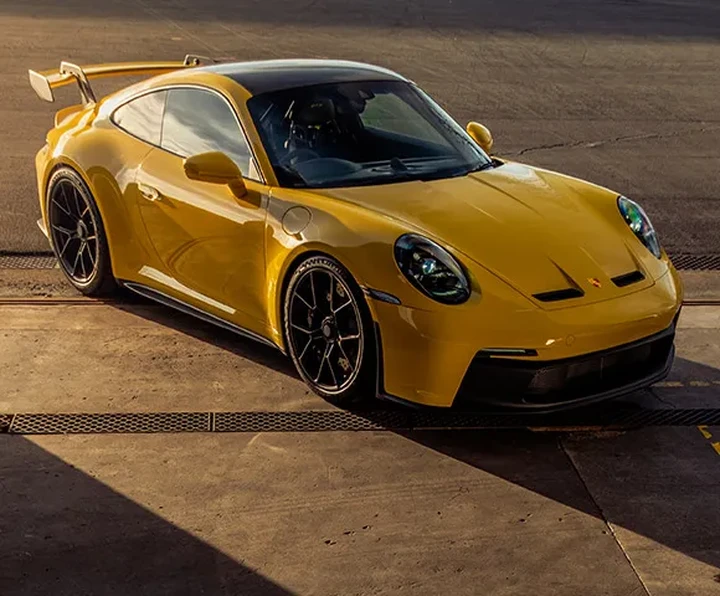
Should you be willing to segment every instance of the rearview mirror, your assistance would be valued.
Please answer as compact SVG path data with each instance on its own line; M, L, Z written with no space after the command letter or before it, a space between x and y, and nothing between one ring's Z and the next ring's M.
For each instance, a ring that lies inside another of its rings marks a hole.
M233 193L238 197L244 196L247 192L240 170L233 160L224 153L215 151L199 154L186 158L183 163L186 176L190 179L203 182L228 185Z
M477 122L472 121L467 124L466 131L473 139L486 153L490 154L493 144L493 138L488 128Z

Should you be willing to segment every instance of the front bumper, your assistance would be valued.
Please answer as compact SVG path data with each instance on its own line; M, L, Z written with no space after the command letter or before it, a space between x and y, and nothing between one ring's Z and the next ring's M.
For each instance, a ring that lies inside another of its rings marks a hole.
M574 407L621 396L649 386L668 375L674 358L674 340L677 317L671 326L661 332L635 342L585 355L554 361L537 361L488 357L480 354L474 358L466 374L453 404L454 407L467 408L482 406L494 406L543 411Z
M520 385L510 384L511 398L486 391L478 393L475 403L512 405L532 409L564 407L616 396L651 384L664 377L672 361L671 349L675 323L682 301L682 286L675 270L671 268L668 274L656 280L652 287L616 299L552 311L524 307L521 302L513 302L510 297L488 292L483 296L458 307L421 308L371 301L373 316L379 328L379 362L378 395L421 405L447 408L467 400L468 377L483 377L477 366L489 364L512 367L509 357L495 357L478 362L478 354L484 351L498 353L498 348L535 352L534 356L515 357L521 367L526 364L531 368L517 371ZM637 375L624 378L619 372L623 365L636 357L643 361L642 351L625 354L622 350L663 334L665 351L653 352L652 362ZM581 383L582 371L592 372L593 366L614 377L612 384L596 388L597 376L587 386ZM523 384L532 394L529 399L519 397ZM619 358L598 361L593 358L606 353ZM497 375L508 382L512 376L503 369ZM570 388L563 389L561 380L574 379Z

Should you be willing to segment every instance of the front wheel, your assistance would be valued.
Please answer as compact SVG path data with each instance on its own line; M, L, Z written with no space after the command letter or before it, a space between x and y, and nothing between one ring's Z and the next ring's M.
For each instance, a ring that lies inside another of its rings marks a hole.
M335 260L327 257L310 257L301 264L291 277L284 300L284 330L289 353L300 376L319 396L339 405L346 405L374 394L375 353L372 320L360 289L346 269Z

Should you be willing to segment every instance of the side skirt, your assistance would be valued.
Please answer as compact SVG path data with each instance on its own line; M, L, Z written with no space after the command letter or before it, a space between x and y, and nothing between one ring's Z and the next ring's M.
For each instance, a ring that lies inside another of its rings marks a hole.
M271 341L264 337L252 331L248 330L207 312L179 300L153 288L134 282L118 280L124 287L146 298L157 302L209 323L230 331L244 337L274 348L284 353L282 349Z

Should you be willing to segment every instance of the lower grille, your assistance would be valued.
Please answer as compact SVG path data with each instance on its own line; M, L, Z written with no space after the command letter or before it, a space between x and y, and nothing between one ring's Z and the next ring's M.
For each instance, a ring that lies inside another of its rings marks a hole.
M645 379L651 380L666 369L673 352L674 324L671 328L650 338L608 350L568 359L548 362L516 359L490 358L480 355L473 360L466 374L455 401L460 406L472 403L482 403L494 405L537 408L568 404L618 391L625 387L632 387Z

